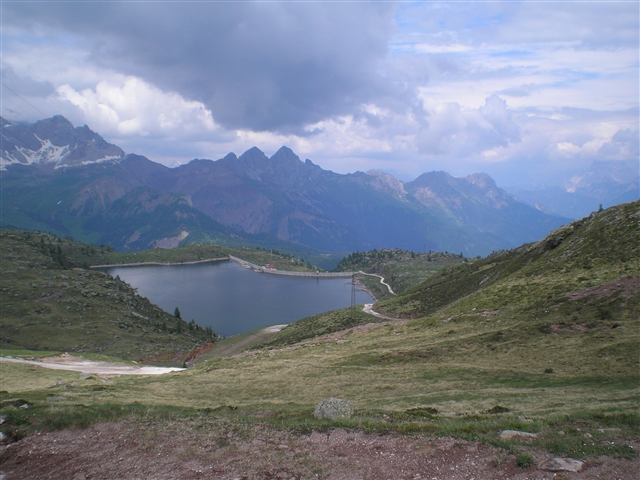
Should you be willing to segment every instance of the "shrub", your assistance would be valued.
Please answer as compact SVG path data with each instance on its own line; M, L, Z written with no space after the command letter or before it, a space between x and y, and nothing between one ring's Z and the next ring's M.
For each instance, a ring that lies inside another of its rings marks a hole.
M518 467L523 468L528 468L532 466L533 466L534 462L532 458L529 454L521 452L520 452L516 454L516 463Z

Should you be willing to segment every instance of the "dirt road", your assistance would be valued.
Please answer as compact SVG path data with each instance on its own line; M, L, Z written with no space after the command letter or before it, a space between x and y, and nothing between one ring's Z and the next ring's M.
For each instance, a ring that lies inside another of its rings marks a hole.
M363 308L363 312L374 316L383 319L390 320L394 321L401 320L401 319L384 315L374 311L373 308L373 304L365 304Z

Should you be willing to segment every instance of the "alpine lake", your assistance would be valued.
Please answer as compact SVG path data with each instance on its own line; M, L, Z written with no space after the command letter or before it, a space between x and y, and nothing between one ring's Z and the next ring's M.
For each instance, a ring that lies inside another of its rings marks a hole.
M109 267L104 270L114 278L118 276L137 290L139 294L170 313L174 313L176 307L180 310L181 316L186 321L192 320L204 327L209 326L220 335L226 337L273 325L287 324L312 315L351 306L351 278L303 277L254 272L251 268L243 268L233 260L216 262L185 265L156 265ZM366 292L357 287L356 304L373 303L373 298Z

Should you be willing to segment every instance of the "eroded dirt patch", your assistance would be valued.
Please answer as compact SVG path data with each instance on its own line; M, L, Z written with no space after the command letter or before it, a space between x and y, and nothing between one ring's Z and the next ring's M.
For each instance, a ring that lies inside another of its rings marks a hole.
M620 291L624 297L640 292L640 278L624 278L616 281L607 283L586 289L566 293L566 296L573 300L584 298L588 296L593 295L600 297L608 297Z
M157 424L134 421L98 424L91 428L78 431L63 431L30 436L6 448L2 456L2 470L8 479L111 479L115 478L194 479L330 479L340 480L363 479L429 479L433 480L540 479L554 479L554 473L537 470L535 466L523 469L515 465L515 457L493 447L451 438L433 438L414 436L368 434L335 430L325 433L297 434L270 429L263 425L234 424L215 420L208 423L190 421ZM638 461L603 458L586 462L581 473L561 473L564 479L618 478L624 480L634 479L640 466ZM531 451L536 464L550 457L545 453Z

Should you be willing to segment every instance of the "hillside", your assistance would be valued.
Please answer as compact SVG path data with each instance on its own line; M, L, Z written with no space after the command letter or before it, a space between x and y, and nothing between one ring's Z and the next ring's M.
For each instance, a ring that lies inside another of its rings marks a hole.
M384 277L386 283L390 284L395 293L401 293L412 287L416 286L437 273L444 267L470 261L461 255L452 254L447 252L439 252L419 253L396 249L383 249L363 252L354 252L343 258L333 271L359 271ZM388 289L375 277L364 275L358 275L357 280L364 285L374 296L378 301L392 296Z
M582 291L612 282L640 277L638 261L640 255L639 228L638 222L640 201L610 208L555 230L542 240L516 249L496 253L484 259L447 270L401 296L381 303L377 307L380 311L390 314L412 317L418 317L431 314L454 302L461 302L454 308L463 309L473 304L475 308L516 308L538 303L566 302L569 292ZM476 292L475 296L464 298Z
M102 420L127 421L109 425L116 436L130 427L178 432L182 441L175 447L183 459L210 465L210 451L196 448L199 432L217 430L212 449L229 459L225 452L248 448L243 439L254 438L259 424L265 444L278 446L271 458L288 458L287 475L324 474L324 464L308 463L306 438L326 443L336 435L346 440L336 452L339 457L364 432L386 463L396 450L386 447L385 439L396 438L401 442L453 440L437 452L458 452L479 462L477 454L490 446L499 448L481 460L488 470L480 478L543 478L534 465L555 456L586 460L585 475L631 479L637 477L639 438L637 346L640 342L640 290L639 239L640 202L609 208L554 232L541 241L475 261L448 267L400 296L377 303L375 309L406 318L399 320L374 319L367 324L362 312L337 311L302 320L287 327L264 346L235 356L209 359L184 372L155 377L96 379L74 387L60 384L60 377L69 383L78 375L3 363L2 379L7 395L23 397L31 405L27 411L8 406L1 408L16 436L39 430L89 426ZM316 420L311 414L320 400L331 397L353 401L356 414L350 419ZM502 438L505 429L536 434L529 438ZM262 477L282 471L280 465L259 472ZM148 456L143 453L139 463L148 465Z
M0 343L3 353L16 349L42 350L84 353L97 353L130 360L148 357L171 360L179 352L188 353L195 345L217 340L215 332L177 318L142 298L127 284L100 272L78 268L89 259L108 254L108 249L79 244L47 234L10 230L0 230L1 262L0 299L2 322Z

